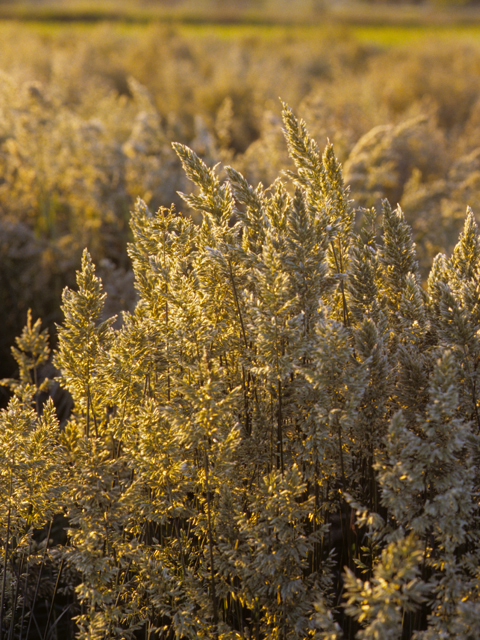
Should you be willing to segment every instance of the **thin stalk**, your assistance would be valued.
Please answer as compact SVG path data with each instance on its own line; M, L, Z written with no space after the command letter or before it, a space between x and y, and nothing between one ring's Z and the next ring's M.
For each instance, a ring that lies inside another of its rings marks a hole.
M123 577L121 584L119 588L120 581L119 579L120 573L120 564L117 560L117 566L118 570L115 583L115 588L118 588L117 596L115 603L115 610L118 606L121 598L122 590L126 583L131 566L132 566L133 561L130 557L129 562ZM147 522L145 522L139 536L138 540L139 544L144 538L147 534ZM112 622L110 622L109 627L108 633L110 633Z
M350 325L348 314L348 310L347 306L343 279L341 279L340 284L341 292L342 296L343 314L344 327L349 327ZM335 247L332 240L331 246L338 274L343 273L343 266L340 262L340 266L337 257ZM341 254L340 256L340 260L341 262Z
M242 387L244 399L245 413L245 431L248 437L250 436L252 431L251 426L251 421L249 404L248 399L248 385L246 381L245 370L244 364L242 366Z
M313 531L315 536L315 540L317 540L316 533L318 526L317 519L318 521L319 495L319 487L317 479L317 471L318 461L315 464L315 470L314 479L315 485L314 504L314 508ZM314 543L313 552L312 573L317 571L317 569L320 565L320 559L323 555L323 543L324 537L322 534L322 542L320 543L317 541ZM320 545L320 558L319 555L319 543Z
M278 348L277 346L276 357L277 389L278 400L277 417L277 462L280 458L280 468L283 477L284 471L283 448L283 434L282 429L283 425L282 404L282 398L281 379L279 361ZM275 331L276 345L278 345L278 325L277 316L275 316ZM278 469L278 462L277 467Z
M8 554L9 539L10 533L11 509L11 504L9 500L9 506L8 510L7 523L6 539L4 553L3 571L2 584L2 588L0 608L0 640L3 640L3 617L5 596L6 586L6 574ZM12 480L10 480L10 498L11 494Z
M237 609L236 614L237 619L239 628L240 628L241 637L245 639L243 617L242 606L239 599L235 598L233 607Z
M40 630L39 624L35 616L33 611L32 610L31 615L32 617L34 622L38 637L41 637L42 633L41 628Z
M207 511L208 533L211 571L211 593L213 610L213 614L215 630L215 637L218 638L218 615L216 595L215 570L214 565L213 542L211 515L211 511L209 483L209 468L207 450L204 446L204 463L205 477L207 501Z
M129 395L130 389L130 385L129 385L126 392L122 410L121 424L122 432L124 426L125 420L127 401ZM116 455L117 460L120 457L122 440L119 437Z
M346 552L347 562L348 566L351 566L350 557L351 552L350 547L349 533L350 529L347 524L348 512L345 512L345 523L344 520L343 513L344 509L342 504L341 511L341 516L340 521L342 532L342 537L344 545L346 544L347 547ZM341 473L343 487L345 490L346 484L346 480L344 462L343 456L342 439L342 434L340 421L338 418L338 427L337 431L339 452L340 459Z
M228 260L230 275L234 297L240 324L245 347L248 351L248 342L242 314L241 310L236 286L231 261ZM247 435L251 435L251 425L250 412L248 400L248 386L245 379L245 369L242 364L242 384L244 396L245 414L245 430Z
M44 553L40 567L39 574L37 580L34 596L31 607L30 615L28 624L27 629L26 638L29 638L31 624L33 617L33 613L39 589L43 568L45 564L47 555L49 541L53 522L53 517L50 521L47 536Z
M74 603L71 603L63 609L62 613L57 617L51 627L50 632L52 632L61 620L66 613L71 609ZM58 639L58 635L57 633L57 637Z
M49 633L49 626L53 611L54 607L55 599L58 589L60 582L61 575L64 567L65 558L63 555L60 565L53 593L48 615L47 620L45 627L45 631L43 636L43 640L47 640Z
M282 393L281 382L278 378L277 385L278 399L277 422L277 433L278 443L280 462L280 466L282 477L284 473L284 463L283 440L283 422Z
M30 563L30 559L32 543L30 539L29 547L25 578L24 589L22 608L21 620L20 627L20 635L19 640L22 640L22 636L23 632L25 616L25 610L27 595L28 582Z
M342 436L340 420L337 418L338 426L337 433L339 453L340 460L341 472L342 481L344 490L346 486L346 482L345 470L344 466Z
M86 422L85 435L87 439L89 438L90 424L90 395L88 391L87 393L87 405L86 418Z
M238 314L245 346L248 350L248 343L242 315L239 302L237 291L234 278L232 266L229 259L228 262L230 273L230 279L231 279L234 298L237 309Z
M40 413L40 407L39 400L38 387L39 387L38 383L38 379L37 368L36 363L34 363L33 371L34 375L34 383L36 391L35 396L35 407L37 415L41 414Z
M478 427L477 431L477 435L480 435L480 419L476 398L476 384L474 379L472 382L472 390L473 400L474 410L477 426Z
M130 559L126 570L123 577L122 583L118 591L115 603L115 608L117 608L121 598L122 590L126 583L130 569L134 560Z
M275 420L274 419L273 396L273 392L271 390L270 395L270 412L271 416L270 418L271 422L270 437L270 472L274 467L273 458L274 452L273 454L274 448L274 424Z
M182 542L181 540L180 531L178 523L178 519L176 516L174 519L175 528L177 539L179 546L182 566L183 578L185 581L186 577L186 571L184 555Z
M18 570L16 586L15 590L15 594L12 606L12 615L11 622L8 635L8 640L12 639L14 630L15 618L14 612L16 611L17 606L20 587L20 579L22 574L23 566L25 558L25 553L22 553L19 569Z
M167 366L167 397L169 403L171 399L171 383L170 370L169 347L169 342L168 338L169 332L169 316L168 301L166 298L165 303L165 323L166 329L165 333L166 337L166 344ZM165 249L166 241L166 234L164 230L163 245L163 266L166 271L166 253ZM164 287L165 297L168 292L168 286L165 281Z

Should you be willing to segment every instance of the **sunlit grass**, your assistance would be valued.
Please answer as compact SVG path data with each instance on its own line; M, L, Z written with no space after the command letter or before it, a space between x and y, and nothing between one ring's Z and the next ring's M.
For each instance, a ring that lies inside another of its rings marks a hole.
M453 25L449 26L439 25L398 26L386 25L350 25L348 28L350 33L356 37L359 41L370 42L389 47L418 42L424 42L427 40L440 40L447 41L451 43L473 44L480 45L480 25Z

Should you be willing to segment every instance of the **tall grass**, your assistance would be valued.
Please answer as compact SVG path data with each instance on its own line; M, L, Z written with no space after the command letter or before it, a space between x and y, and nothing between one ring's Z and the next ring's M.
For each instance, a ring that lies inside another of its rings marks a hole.
M251 183L270 184L288 162L276 115L279 94L309 120L313 135L321 144L330 138L345 166L355 202L379 207L380 193L402 203L412 225L424 274L437 250L452 247L462 222L464 206L478 202L475 182L478 140L479 49L463 41L464 32L460 27L447 31L430 29L368 29L328 23L308 26L142 25L123 24L71 25L1 23L0 65L2 73L0 161L4 183L0 184L2 273L0 287L4 301L2 363L9 360L9 346L31 307L54 329L62 286L74 283L74 268L86 243L106 277L119 305L132 304L134 294L129 282L124 249L129 238L128 215L139 193L153 209L161 205L183 207L176 191L186 190L183 173L168 143L173 138L191 146L206 159L237 163ZM388 127L368 136L377 125ZM401 44L395 44L394 35L400 33Z
M20 378L4 381L14 394L5 410L0 411L0 487L7 498L0 506L0 537L2 550L0 634L8 639L61 637L81 640L201 638L275 640L394 638L427 640L442 637L470 640L480 633L478 461L480 450L479 230L470 209L452 255L438 254L424 288L411 231L402 211L383 200L381 220L374 209L354 211L331 143L321 152L302 121L283 104L283 128L292 168L268 187L252 186L234 166L225 166L223 178L181 142L172 145L195 191L181 196L201 217L200 225L170 209L153 212L139 199L132 214L130 252L138 300L119 328L105 313L106 294L88 250L84 251L74 287L63 290L58 346L53 355L61 386L73 396L73 410L61 425L48 391L52 383L38 376L49 357L47 334L30 316L13 352L20 371Z

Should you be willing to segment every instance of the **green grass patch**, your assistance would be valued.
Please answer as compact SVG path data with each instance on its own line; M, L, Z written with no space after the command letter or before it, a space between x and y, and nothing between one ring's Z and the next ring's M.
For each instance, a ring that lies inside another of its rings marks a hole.
M480 24L466 25L420 25L410 26L343 24L330 21L305 25L281 24L239 23L232 24L204 22L148 20L142 21L109 21L111 29L118 33L141 33L156 24L169 26L184 37L201 39L212 37L228 41L239 41L253 37L268 41L297 40L302 42L328 39L337 40L356 40L360 42L375 44L387 48L429 41L441 41L478 46L480 42ZM49 34L88 32L105 22L84 20L68 21L34 19L14 21L15 26L38 33ZM0 20L0 34L12 28L12 20Z
M452 25L448 26L438 25L392 26L394 25L349 25L348 32L360 41L367 42L372 42L380 45L389 46L395 46L418 42L424 42L427 40L443 40L451 43L474 44L478 45L480 41L480 24L474 24L470 26L464 25Z

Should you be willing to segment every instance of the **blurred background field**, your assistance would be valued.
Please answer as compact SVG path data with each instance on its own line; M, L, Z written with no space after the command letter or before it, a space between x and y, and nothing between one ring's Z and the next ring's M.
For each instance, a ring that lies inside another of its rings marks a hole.
M383 197L400 204L413 228L423 272L426 276L434 254L451 249L463 221L467 204L480 213L480 3L456 2L404 3L259 0L239 1L90 2L4 1L0 3L0 191L0 297L1 303L0 376L11 373L10 346L24 324L29 306L54 332L63 286L73 284L82 249L88 245L109 292L109 313L132 306L134 295L126 248L129 237L129 213L137 196L143 198L153 210L174 203L178 210L186 211L177 192L190 190L170 142L186 142L208 163L232 164L254 184L269 185L288 163L280 122L281 97L303 118L321 147L332 140L356 207L378 207Z
M106 18L148 21L152 20L213 21L235 22L242 21L301 23L317 19L331 19L352 22L378 23L433 22L469 21L475 18L479 0L288 0L1 0L0 5L0 15L7 17L46 19L97 19Z

